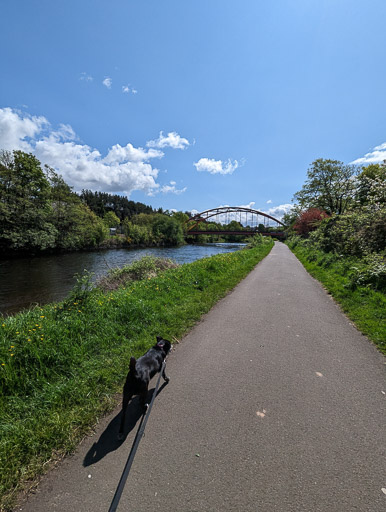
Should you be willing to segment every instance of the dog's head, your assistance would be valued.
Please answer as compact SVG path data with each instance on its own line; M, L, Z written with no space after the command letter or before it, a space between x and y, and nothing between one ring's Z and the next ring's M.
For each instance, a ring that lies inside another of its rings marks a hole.
M158 350L162 350L165 354L165 356L168 354L171 349L172 345L170 341L167 340L162 338L161 336L157 336L157 342L156 347Z

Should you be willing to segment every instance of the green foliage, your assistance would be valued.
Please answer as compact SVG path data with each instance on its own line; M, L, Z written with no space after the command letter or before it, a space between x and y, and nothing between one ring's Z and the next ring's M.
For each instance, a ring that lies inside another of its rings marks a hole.
M218 255L164 271L156 277L133 282L128 286L106 294L97 289L87 294L87 300L80 299L46 306L0 320L0 459L1 463L0 490L3 506L22 480L33 477L47 468L46 462L71 450L90 428L101 414L115 406L114 393L121 389L130 356L138 356L153 344L156 335L161 334L170 339L181 336L222 297L240 281L271 249L273 243L253 249ZM80 278L73 299L88 288L88 281Z
M317 159L312 164L307 173L308 178L300 191L296 193L294 197L302 210L310 208L319 208L325 211L329 214L341 214L345 212L352 203L356 184L355 181L356 169L354 166L346 165L339 161L322 159Z
M50 249L73 250L96 246L108 235L108 231L102 221L94 214L88 208L56 172L52 168L45 166L45 174L35 156L18 151L11 153L4 151L0 157L0 251L6 252L19 251L38 252Z
M363 259L340 255L333 253L325 253L313 246L310 240L303 240L299 237L295 237L288 240L288 245L310 273L321 282L340 304L345 312L355 323L360 330L365 334L386 354L386 297L384 292L386 288L385 270L385 262L381 256L372 254Z
M273 242L272 241L270 237L265 237L259 233L250 238L247 245L248 250L254 247L258 247L264 245L269 245Z
M120 219L116 216L114 212L110 211L106 213L103 218L104 222L108 228L117 228L120 224Z
M1 152L0 157L0 251L20 250L37 251L44 250L54 247L57 231L50 221L52 213L51 204L49 200L50 186L41 168L40 163L34 156L18 151L11 152Z
M93 192L90 190L83 190L80 196L81 200L99 217L103 218L106 212L112 211L122 222L125 218L130 219L135 215L142 213L149 214L155 213L151 207L139 202L135 202L128 199L126 196L114 195L103 192Z
M110 270L107 275L98 282L98 287L104 291L116 290L117 288L126 286L133 281L141 280L146 278L150 279L155 277L165 270L172 268L176 268L178 265L169 259L157 258L150 256L146 256L128 265Z
M122 228L125 234L128 238L130 243L137 245L154 246L167 245L180 245L184 243L184 240L182 224L175 218L164 214L158 214L152 215L140 214L137 216L133 217L132 221L124 220Z

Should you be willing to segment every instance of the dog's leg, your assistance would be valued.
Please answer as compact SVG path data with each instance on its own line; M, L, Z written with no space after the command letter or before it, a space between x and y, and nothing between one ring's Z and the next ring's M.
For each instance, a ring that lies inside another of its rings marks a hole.
M140 402L145 412L148 409L149 405L148 401L147 403L148 391L148 387L145 388L140 394Z
M166 376L166 375L165 371L166 367L165 365L162 372L162 376L165 381L165 382L169 382L170 378Z
M123 440L124 436L124 431L125 419L127 407L129 402L132 397L132 394L124 396L126 395L124 394L122 402L122 413L120 427L118 435L118 440Z

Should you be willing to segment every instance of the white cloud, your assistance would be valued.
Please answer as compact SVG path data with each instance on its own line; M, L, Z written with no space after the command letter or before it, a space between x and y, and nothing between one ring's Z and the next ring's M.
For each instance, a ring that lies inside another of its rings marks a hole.
M47 118L32 116L8 108L0 109L0 149L12 150L18 149L35 154L40 161L56 169L63 177L65 181L79 191L84 188L102 191L123 193L128 195L135 190L142 191L150 195L159 190L160 186L156 181L159 171L148 162L152 159L163 157L163 152L155 149L136 148L129 142L125 147L117 144L109 149L105 157L99 151L79 142L71 126L61 124L57 130L53 130ZM170 192L178 193L176 188ZM170 187L176 186L170 183Z
M79 80L87 82L93 81L93 77L85 72L82 72L80 76Z
M106 77L102 82L102 83L106 88L111 89L112 83L112 79L110 77Z
M122 93L127 94L133 93L131 94L137 94L138 91L135 89L130 87L129 83L128 85L123 85L122 88Z
M272 202L272 200L268 200L267 202L266 200L266 204L271 204Z
M237 160L232 161L229 159L225 162L218 160L206 158L201 158L199 161L193 164L199 172L205 171L214 174L232 174L240 165Z
M293 208L293 204L287 204L284 204L273 207L267 210L260 210L267 214L279 220L282 220L283 216L287 213Z
M380 163L386 160L386 142L382 144L375 147L372 151L368 153L363 157L357 159L350 163L356 165L360 165L376 163Z
M176 186L176 182L172 181L171 180L169 185L165 185L160 188L160 191L163 193L172 193L178 195L182 194L183 193L187 190L187 186L182 189L177 189Z
M185 138L182 138L178 133L174 132L169 132L167 136L164 136L162 131L161 131L158 139L149 141L147 143L147 147L152 147L159 148L170 147L174 149L184 149L190 145L189 141Z
M19 111L9 108L0 109L0 149L7 150L20 150L30 152L31 148L30 139L32 139L49 124L46 118L42 116L35 116L25 115L23 118Z

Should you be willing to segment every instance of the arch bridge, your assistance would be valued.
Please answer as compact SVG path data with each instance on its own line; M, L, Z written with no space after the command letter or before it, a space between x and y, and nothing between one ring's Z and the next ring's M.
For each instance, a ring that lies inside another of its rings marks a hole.
M191 216L186 222L187 226L186 235L230 235L252 236L258 233L271 236L284 238L285 234L282 229L286 227L284 223L269 214L253 209L245 207L234 207L228 206L209 209ZM221 229L209 225L210 223L221 224L225 229ZM199 226L203 222L206 226Z

